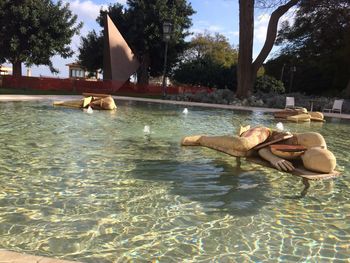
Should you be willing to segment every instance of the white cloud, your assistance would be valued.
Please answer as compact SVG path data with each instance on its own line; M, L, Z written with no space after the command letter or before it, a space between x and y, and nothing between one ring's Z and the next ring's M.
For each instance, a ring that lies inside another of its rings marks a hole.
M297 9L298 8L294 7L290 9L286 14L281 17L279 25L281 25L282 22L288 21L291 24L289 25L293 25L295 20L295 14L297 10Z
M69 3L71 11L78 16L78 21L83 22L83 26L80 31L80 35L76 35L72 38L71 47L74 52L75 52L72 58L64 59L59 56L53 56L52 60L54 67L59 68L59 77L68 77L68 69L65 65L76 60L78 54L77 50L80 45L81 36L86 36L88 32L92 31L94 29L98 31L101 30L96 21L101 9L107 9L108 5L106 4L97 4L90 0L64 0L65 3ZM35 67L35 65L32 69L33 76L37 76L41 75L48 76L53 76L48 67L44 66ZM120 0L116 1L122 4L126 4L126 0Z
M197 33L207 33L211 34L220 33L222 34L224 30L224 29L222 26L209 23L208 21L198 21L195 28L191 28L190 30L191 32L196 34Z
M256 20L254 27L254 37L256 42L260 44L264 42L266 37L267 28L270 16L269 14L262 14L261 16L260 14Z
M206 29L210 32L211 32L215 33L218 32L222 32L223 28L221 26L215 25L211 25Z
M81 0L76 0L72 1L64 1L69 3L70 4L70 8L73 12L73 13L77 14L79 18L83 21L88 19L89 20L94 20L98 17L100 9L102 8L106 9L108 5L99 5L90 0L85 1Z
M239 35L239 31L228 31L227 34L234 37L238 37Z
M254 53L253 57L255 58L260 50L260 48L258 51L258 47L261 47L264 43L266 38L268 23L269 23L270 15L269 13L263 13L258 16L255 20L254 31ZM297 9L296 8L292 8L284 15L280 18L279 23L279 27L281 26L282 22L287 21L291 24L293 24L295 19L295 13ZM275 46L270 54L270 55L275 51L276 51L277 47Z
M201 20L203 21L197 21L196 23L196 27L192 27L190 30L191 33L196 34L202 34L207 33L213 36L217 33L218 33L225 36L231 44L238 43L238 39L239 33L238 31L226 30L223 26L215 24L211 24L210 22ZM192 35L187 38L187 41L191 41L189 40L194 36Z
M266 13L265 13L258 16L255 21L254 30L254 40L259 44L265 43L264 42L266 37L267 29L270 17L270 14ZM281 22L287 21L291 24L293 24L294 23L295 15L296 8L292 8L284 15L280 18L279 22L279 26L283 23Z

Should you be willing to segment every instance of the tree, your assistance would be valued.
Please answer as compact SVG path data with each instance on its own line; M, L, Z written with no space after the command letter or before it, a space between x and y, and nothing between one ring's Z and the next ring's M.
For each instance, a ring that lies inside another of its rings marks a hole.
M293 26L287 22L283 24L277 39L277 44L284 46L280 56L288 56L293 59L295 64L300 69L300 74L304 74L299 79L298 87L309 93L318 94L331 92L331 87L334 93L338 93L346 87L350 81L350 0L320 0L316 2L305 2L301 4L296 14ZM277 57L274 61L278 60Z
M267 33L265 42L258 56L253 62L252 58L253 50L254 22L254 10L255 0L239 0L239 8L240 12L239 17L239 51L237 75L238 85L236 95L239 97L248 97L252 90L256 75L259 69L269 54L274 44L276 38L278 22L281 17L292 7L298 4L301 0L284 0L273 1L270 3L277 7L272 13L268 25ZM260 3L266 5L267 1L261 0Z
M169 69L177 60L178 54L183 52L186 46L185 37L189 35L188 29L191 25L190 16L195 13L190 4L185 0L151 0L147 1L141 0L128 0L125 8L119 4L110 5L107 11L109 15L131 48L141 64L137 74L138 83L143 84L147 84L149 79L149 75L154 76L158 76L162 74L163 66L164 51L162 29L162 25L164 21L169 20L173 25L173 30L172 39L169 44L168 63ZM100 15L97 20L103 27L103 18L106 12L101 10ZM86 59L80 54L79 58L83 66L87 66ZM79 50L82 55L86 47L81 46ZM101 63L98 67L103 68Z
M228 88L232 90L236 88L236 80L235 75L238 53L238 52L235 48L231 46L226 37L217 33L213 37L207 32L203 34L198 34L192 39L188 45L188 49L184 53L178 66L174 70L172 75L175 81L180 82L185 84L205 86L219 89Z
M77 16L72 14L69 8L69 4L64 4L60 0L56 4L50 0L0 0L0 60L6 60L13 64L13 75L21 76L21 66L23 62L28 66L33 65L45 65L49 66L52 72L59 72L54 67L50 59L55 55L60 55L64 58L72 56L73 52L69 45L73 36L77 33L83 24L76 24Z
M206 32L204 33L196 34L192 39L189 44L188 49L184 53L182 60L185 61L191 61L201 59L208 58L214 62L225 67L229 67L237 63L238 59L238 50L232 46L230 44L225 36L221 34L217 33L213 36Z
M103 48L104 42L103 36L99 35L99 37L94 30L90 32L89 32L86 37L82 37L81 40L81 45L79 48L79 54L78 59L84 63L81 63L82 66L87 69L87 71L92 73L100 71L102 69L103 61L103 51L102 46Z
M196 86L202 86L220 89L227 89L234 90L236 87L236 65L226 66L226 67L216 62L208 57L200 58L196 60L186 62L179 65L173 72L172 76L175 81L185 84L188 84Z
M81 37L81 41L80 46L78 49L79 53L78 57L80 64L90 72L94 72L101 71L103 67L103 62L104 34L102 29L98 35L94 29L93 31L89 32L85 37ZM108 14L111 18L114 23L118 26L118 29L125 38L128 28L127 21L126 23L127 16L122 5L118 3L113 5L110 5L106 11L101 9L99 16L95 19L102 28L104 27L105 15Z

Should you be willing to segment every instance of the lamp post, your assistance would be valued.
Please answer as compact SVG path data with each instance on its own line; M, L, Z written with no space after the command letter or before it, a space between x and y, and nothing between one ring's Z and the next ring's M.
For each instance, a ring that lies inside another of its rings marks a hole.
M172 23L168 22L170 21L166 21L164 22L163 23L163 40L165 43L164 61L163 72L162 89L163 93L163 97L164 99L167 93L166 76L167 57L168 48L168 44L171 38L172 28Z
M293 87L294 75L296 71L296 67L295 66L291 66L290 71L290 78L289 93L290 93Z
M286 64L284 63L281 70L280 81L284 82L283 81L284 71Z

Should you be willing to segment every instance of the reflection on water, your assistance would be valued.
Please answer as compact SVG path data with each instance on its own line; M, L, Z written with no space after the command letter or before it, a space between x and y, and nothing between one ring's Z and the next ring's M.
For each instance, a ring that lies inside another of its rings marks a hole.
M182 136L194 134L234 134L240 124L263 124L273 128L278 123L266 114L195 108L188 108L187 114L183 114L183 108L165 105L132 103L119 103L118 111L112 113L95 111L92 115L78 110L51 107L50 103L0 103L0 248L87 262L148 262L155 260L166 262L321 262L347 261L348 257L350 233L349 221L350 209L348 150L350 126L348 121L330 119L325 123L298 124L284 123L284 129L292 132L317 131L323 134L338 160L338 167L344 176L331 181L313 182L306 197L296 200L303 188L302 179L243 161L239 166L234 158L205 148L180 147L179 142Z

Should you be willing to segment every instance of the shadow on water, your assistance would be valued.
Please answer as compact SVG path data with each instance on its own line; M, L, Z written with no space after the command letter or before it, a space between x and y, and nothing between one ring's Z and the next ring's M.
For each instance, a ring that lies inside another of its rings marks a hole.
M207 156L196 158L187 158L187 160L179 161L178 158L164 158L170 156L179 156L183 153L179 144L173 144L168 147L162 147L158 145L149 145L149 137L145 144L137 146L140 153L146 151L149 158L146 159L141 157L133 160L135 167L131 173L134 178L144 180L148 180L156 182L163 181L167 181L171 186L170 194L184 197L192 201L200 203L205 213L226 213L238 216L244 216L256 214L263 206L271 201L266 195L269 190L269 183L266 177L257 170L248 170L236 163L235 158L231 157L228 162L224 157L208 158ZM160 159L155 159L160 155L164 157ZM137 144L137 142L128 141L130 143Z

